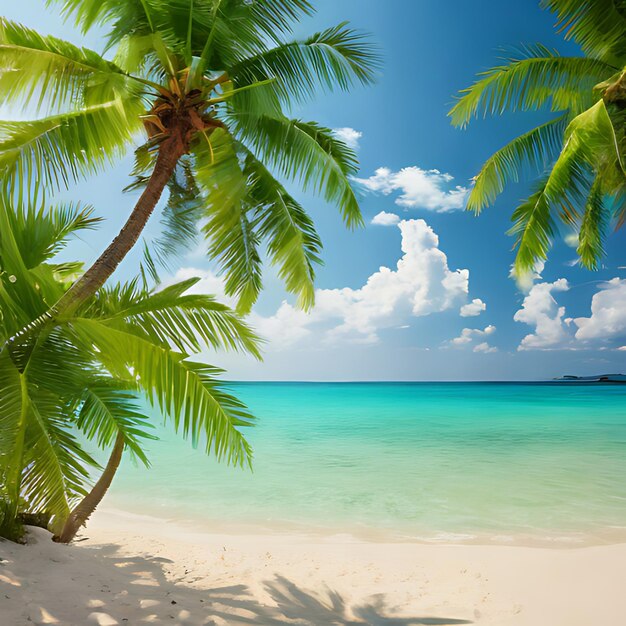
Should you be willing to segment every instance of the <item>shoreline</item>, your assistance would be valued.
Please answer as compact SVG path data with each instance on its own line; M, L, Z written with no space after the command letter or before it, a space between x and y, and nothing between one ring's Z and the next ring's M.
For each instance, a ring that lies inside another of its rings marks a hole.
M127 528L132 523L140 523L153 527L156 532L162 532L164 528L170 528L181 534L251 536L293 536L323 539L336 536L352 538L355 542L400 544L504 546L539 548L572 549L626 544L626 527L606 527L599 529L573 530L536 529L532 532L504 532L500 529L487 531L468 530L464 532L456 531L414 532L410 534L404 529L358 525L341 524L322 526L316 523L305 524L300 522L274 519L267 520L235 522L213 519L174 519L170 517L126 511L118 507L104 507L99 510L89 526L113 528Z
M164 624L229 626L338 625L409 626L423 624L476 624L484 626L585 626L594 623L611 626L622 624L626 606L622 581L626 579L626 543L591 547L540 547L364 541L348 534L320 535L299 533L245 534L199 532L157 518L98 510L77 543L67 546L52 543L46 530L31 529L32 545L0 544L0 612L7 626L45 624L113 626L119 624Z

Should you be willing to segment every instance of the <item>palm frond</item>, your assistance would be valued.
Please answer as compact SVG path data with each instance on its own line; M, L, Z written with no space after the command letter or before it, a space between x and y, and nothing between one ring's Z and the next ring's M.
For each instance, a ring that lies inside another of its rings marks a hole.
M158 346L129 332L116 329L95 320L85 319L73 319L70 326L80 342L96 346L103 362L113 374L122 378L130 376L129 367L133 373L132 378L145 393L151 402L172 419L175 429L191 439L194 446L204 439L207 452L234 465L243 465L251 462L251 447L237 428L252 425L253 418L244 405L233 396L223 391L215 377L222 371L207 365L189 362L179 353Z
M372 83L380 66L379 56L366 36L343 23L315 34L301 41L281 44L250 58L245 59L231 68L229 75L237 88L275 78L276 82L267 89L276 92L283 102L296 101L311 97L321 88L329 90L341 89L345 90L355 83L368 84ZM233 104L235 110L245 111L244 107L237 106L236 98Z
M581 263L589 269L593 270L597 269L599 260L605 255L604 244L609 224L609 213L604 205L604 196L598 180L592 187L586 203L579 229L579 244L577 250Z
M0 399L0 479L6 497L12 510L8 514L8 518L14 518L17 512L18 500L20 496L24 449L24 437L27 413L25 388L22 383L22 376L5 349L0 354Z
M31 269L50 259L63 249L70 237L83 230L93 229L101 222L101 218L93 217L94 207L82 206L78 203L70 203L65 205L47 206L44 200L38 206L32 201L25 207L13 202L14 211L10 212L12 232L26 267Z
M200 74L219 68L228 68L245 58L265 50L272 43L279 43L284 35L290 32L300 16L311 14L313 10L312 5L306 0L260 0L256 2L247 2L240 0L220 0L216 2L210 2L210 26L208 30L197 29L194 35L196 44L192 43L192 54L199 58L198 69Z
M601 99L591 108L573 119L566 129L564 146L544 185L514 212L512 233L518 236L518 252L515 264L521 272L532 268L537 260L545 259L554 231L554 219L551 214L551 209L559 209L561 220L574 227L580 220L579 208L587 203L593 184L592 172L602 170L603 179L618 178L624 179L624 174L612 124L604 103ZM597 200L595 198L593 208L597 210ZM593 249L587 248L586 254Z
M491 69L480 74L477 82L460 92L460 97L449 113L454 126L464 126L473 118L481 114L486 115L500 114L507 110L513 111L538 109L546 105L553 111L569 111L576 114L593 105L599 96L593 95L593 86L615 74L615 68L599 60L579 57L563 57L540 44L520 51L506 59L506 64Z
M309 189L321 195L329 202L338 206L346 224L350 227L361 225L363 221L356 195L350 183L350 177L357 172L358 162L354 151L334 135L330 129L321 126L314 122L264 117L246 119L238 114L235 119L242 139L260 159L274 167L285 177L299 182L305 190Z
M568 121L566 114L539 126L513 140L508 144L496 152L487 160L474 180L474 184L468 197L467 209L479 213L486 207L490 206L508 183L512 181L517 182L525 169L530 168L536 169L543 168L557 156L562 146L563 136Z
M21 487L23 496L30 510L36 512L44 511L53 515L52 529L54 530L66 520L72 500L86 493L85 487L88 476L88 466L95 464L72 434L69 425L67 406L59 403L54 395L33 385L29 393L29 417L26 428L25 439L24 473Z
M137 28L137 32L153 32L152 23L153 11L157 11L159 6L163 6L166 2L135 0L127 0L123 2L116 0L47 0L47 5L61 4L61 13L66 19L73 18L76 25L80 27L84 34L96 25L112 24L120 28L125 20L125 27L130 30L133 26Z
M45 109L49 112L69 107L73 110L104 100L108 101L123 93L127 97L141 98L142 83L135 78L124 73L120 68L97 53L51 36L43 36L33 30L0 17L0 89L7 104L18 100L21 108L33 103L37 110Z
M6 350L0 353L0 426L0 475L10 502L13 517L23 507L32 512L45 512L53 516L53 524L62 523L69 511L71 499L83 493L87 475L87 467L95 463L82 449L68 427L73 409L64 398L37 384L26 372L19 372Z
M136 104L119 99L87 107L81 111L49 117L27 122L0 122L0 172L15 182L16 186L31 186L37 181L47 187L60 188L84 176L97 172L109 161L121 155L135 133L143 130Z
M225 216L222 211L211 213L202 229L209 242L209 257L216 259L225 277L224 287L226 294L237 298L237 313L244 314L249 312L256 301L262 288L262 262L259 250L260 240L255 228L256 224L250 219L249 214L253 212L246 204L233 207L232 211Z
M158 438L150 432L153 427L148 416L141 412L138 401L137 394L131 391L128 384L124 385L121 381L99 376L91 380L85 389L80 410L77 417L76 427L84 433L89 440L94 440L101 449L106 450L112 447L118 433L122 433L126 447L147 467L150 463L142 447L142 441L148 439L153 440Z
M173 345L182 352L189 350L199 352L204 345L216 348L245 351L260 359L258 339L248 325L227 306L216 301L213 296L205 294L186 294L200 279L193 278L169 286L155 293L145 294L138 293L133 283L102 291L98 300L98 314L91 306L90 315L97 315L102 322L130 332L140 332L152 341L166 347Z
M177 260L200 240L201 231L200 222L205 213L206 200L195 179L191 157L184 155L179 161L172 176L167 184L168 195L160 219L161 230L157 237L152 238L149 246L144 241L144 257L142 267L156 284L160 282L158 267L172 272L172 261ZM144 145L135 151L135 164L131 175L135 180L124 189L125 192L144 189L149 179L148 173L154 168L155 154Z
M305 211L252 153L247 153L244 169L249 178L249 195L252 205L258 207L256 211L259 238L267 242L270 259L279 267L278 276L283 280L288 291L298 296L298 305L306 311L314 305L314 266L321 263L320 255L322 244L311 219Z
M574 150L569 150L567 144L550 174L540 188L515 210L512 217L514 224L510 232L517 237L516 245L518 249L515 261L515 265L520 275L531 270L539 260L545 260L553 238L556 233L556 214L557 210L561 220L570 226L575 226L578 219L578 207L583 206L591 188L590 169L581 163Z
M516 208L511 218L514 224L509 233L516 236L516 245L518 249L515 261L515 268L519 275L523 275L534 267L537 260L545 258L551 245L556 228L556 224L546 192L547 178L537 188L525 201Z
M565 32L566 38L570 38L577 42L585 52L594 57L615 65L621 69L626 58L626 8L621 0L542 0L540 5L553 11L557 15L559 28Z
M208 255L217 261L225 276L225 293L238 299L238 313L248 312L255 302L262 287L261 257L258 248L260 243L255 230L255 225L248 214L251 208L246 204L247 179L242 171L236 146L226 131L219 129L209 135L202 135L192 146L195 162L195 177L206 199L205 220L202 230L209 243Z

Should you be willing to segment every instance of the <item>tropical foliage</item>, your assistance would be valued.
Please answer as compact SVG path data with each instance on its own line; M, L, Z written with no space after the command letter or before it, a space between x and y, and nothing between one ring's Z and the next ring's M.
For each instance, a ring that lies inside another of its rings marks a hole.
M287 286L305 309L314 302L313 278L322 245L309 216L278 179L296 182L338 206L348 226L361 223L359 207L349 179L358 166L355 153L327 128L313 122L289 118L289 109L322 89L348 89L352 84L372 82L379 60L365 37L344 23L297 41L286 40L294 23L314 10L305 0L65 0L59 3L63 14L85 32L95 26L107 28L107 57L3 19L0 23L0 88L6 101L39 112L36 120L24 122L0 122L0 170L19 187L32 187L36 180L54 188L95 173L133 147L136 157L133 188L143 191L124 229L102 256L56 304L54 314L70 311L100 288L135 243L168 182L174 190L162 218L167 231L156 250L147 249L144 271L154 276L157 268L200 233L207 240L209 253L224 273L227 294L238 298L240 312L248 312L262 288L261 244Z
M0 351L0 535L19 536L21 513L43 513L50 518L50 529L69 540L91 511L72 507L87 494L89 475L99 466L83 447L85 438L95 441L103 450L126 449L143 463L148 463L142 443L151 437L146 405L172 422L174 428L197 445L202 442L208 452L235 465L250 464L251 450L239 428L250 425L253 419L245 406L218 383L219 369L189 358L207 346L242 351L258 356L258 340L248 326L232 311L209 296L187 293L196 282L193 278L153 292L143 288L138 281L104 288L69 315L61 316L33 341L16 343ZM55 262L54 256L64 247L69 235L98 224L89 208L72 205L46 209L33 203L13 204L8 196L0 196L0 340L4 345L10 337L36 319L64 293L81 270L80 264ZM77 510L81 513L67 529L68 518Z
M517 249L516 268L518 272L529 271L538 261L546 258L560 222L578 234L578 252L582 265L595 269L604 253L604 243L611 226L620 227L626 216L626 142L626 3L622 0L542 0L542 5L555 13L561 30L580 45L585 55L580 57L565 57L541 45L529 46L510 55L500 65L482 73L474 84L460 93L460 98L450 112L453 124L464 127L473 117L510 111L543 110L553 114L549 121L513 140L489 158L476 177L468 201L468 209L478 212L493 203L509 182L518 180L522 174L530 170L539 174L536 191L514 211L512 232L515 236Z

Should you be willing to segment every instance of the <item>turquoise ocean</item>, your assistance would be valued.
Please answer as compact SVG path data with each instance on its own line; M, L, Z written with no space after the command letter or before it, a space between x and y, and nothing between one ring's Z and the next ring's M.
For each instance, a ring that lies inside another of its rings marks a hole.
M231 383L230 389L245 401L259 419L256 427L244 430L255 451L253 472L221 465L177 436L168 425L155 428L160 440L149 443L150 471L125 459L104 506L172 520L209 531L241 531L252 528L270 531L337 532L398 541L535 541L593 543L626 540L626 386L600 385L495 383Z

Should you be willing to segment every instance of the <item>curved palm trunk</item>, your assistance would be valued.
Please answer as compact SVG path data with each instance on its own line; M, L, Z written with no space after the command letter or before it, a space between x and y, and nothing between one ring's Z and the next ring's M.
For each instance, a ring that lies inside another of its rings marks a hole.
M61 532L53 537L54 541L62 543L69 543L73 539L80 528L85 525L89 518L101 501L112 483L113 478L120 464L124 447L124 438L122 433L118 432L112 452L108 462L100 478L88 494L83 499L72 511L67 519Z
M147 185L122 229L111 243L82 277L78 279L47 314L49 319L58 315L70 313L101 288L135 244L144 228L174 171L179 160L187 150L184 133L175 130L160 146L155 166ZM110 458L102 475L92 489L74 509L70 514L60 534L54 536L52 540L62 543L69 543L95 510L110 486L121 460L124 447L124 440L122 434L118 433Z
M102 287L137 241L161 196L164 189L173 174L179 160L186 151L186 145L181 133L175 132L161 144L155 166L147 185L124 226L112 242L88 270L72 286L55 305L49 313L53 317L60 314L70 313Z

